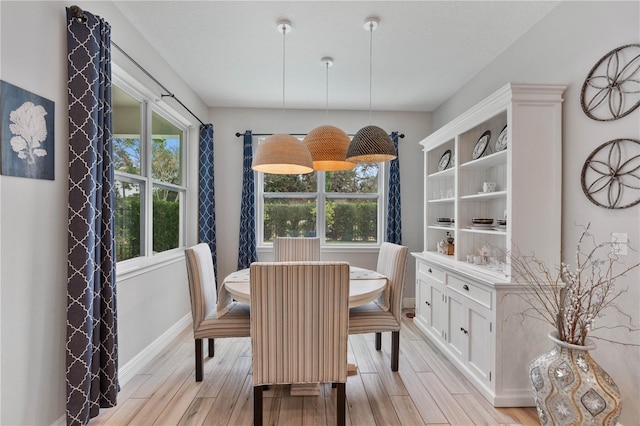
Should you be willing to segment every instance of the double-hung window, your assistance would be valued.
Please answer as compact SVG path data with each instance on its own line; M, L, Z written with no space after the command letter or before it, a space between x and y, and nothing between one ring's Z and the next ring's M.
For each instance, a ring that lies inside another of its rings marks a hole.
M116 245L116 258L118 262L139 258L147 258L185 245L185 227L184 223L186 202L185 143L187 139L187 128L168 111L161 109L143 95L122 83L112 87L113 110L113 157L115 173L115 193L116 215L115 231Z
M271 244L276 236L307 237L319 236L323 246L371 246L378 245L382 238L383 226L383 164L359 164L353 170L330 172L314 172L303 175L282 175L257 173L257 212L258 244L264 246Z

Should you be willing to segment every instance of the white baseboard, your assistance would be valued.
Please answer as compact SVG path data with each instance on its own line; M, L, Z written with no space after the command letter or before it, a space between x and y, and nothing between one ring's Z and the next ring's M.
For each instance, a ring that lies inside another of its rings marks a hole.
M190 312L182 318L129 361L118 369L119 383L121 387L130 380L170 343L174 339L188 326L191 324L192 316Z
M188 326L191 324L192 316L190 312L182 318L144 349L128 362L118 369L118 377L120 386L122 386L130 380L170 343L174 339ZM53 423L52 426L66 426L66 414Z

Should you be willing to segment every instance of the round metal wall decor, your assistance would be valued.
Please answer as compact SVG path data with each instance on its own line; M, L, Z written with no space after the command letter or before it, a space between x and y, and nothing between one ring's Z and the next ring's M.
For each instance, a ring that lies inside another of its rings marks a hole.
M581 177L582 189L589 200L598 206L610 209L624 209L640 203L640 140L630 139L615 139L601 145L592 152L583 165Z
M608 53L594 65L584 82L581 93L581 106L587 116L598 121L611 121L624 117L640 106L640 44L629 44L617 48Z

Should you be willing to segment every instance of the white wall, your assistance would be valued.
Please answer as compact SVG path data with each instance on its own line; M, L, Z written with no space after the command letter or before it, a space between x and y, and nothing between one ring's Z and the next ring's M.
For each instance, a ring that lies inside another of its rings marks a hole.
M1 13L0 78L55 102L55 181L2 176L0 182L0 229L0 258L3 266L0 272L1 314L0 397L0 424L51 424L64 415L66 395L65 375L67 243L68 143L66 35L65 7L75 4L68 2L21 2L1 1L0 6ZM186 270L183 260L179 259L156 270L118 282L120 368L189 312ZM188 87L138 34L128 22L110 2L85 2L87 10L106 19L112 27L112 40L134 57L198 115L206 119L207 108ZM132 72L155 93L160 94L159 89L117 53L113 51L113 60ZM190 242L195 241L195 228L190 226ZM192 131L191 144L197 136L197 131ZM191 116L185 114L185 120L195 121ZM191 205L191 216L197 217Z
M582 111L580 105L580 91L585 78L593 65L610 50L623 45L640 42L640 2L563 2L553 11L432 114L435 130L509 81L567 84L563 109L563 173L562 240L564 262L574 263L575 246L581 225L591 222L593 234L600 240L609 241L611 232L624 232L628 234L630 243L635 249L625 259L628 265L640 261L640 204L624 210L608 210L592 204L583 193L580 182L581 168L588 155L602 143L617 138L640 139L640 108L628 116L614 122L600 122L589 119ZM622 346L600 341L592 355L615 380L624 398L620 424L637 425L640 418L640 347ZM618 281L621 287L628 286L630 291L619 301L620 308L632 316L634 327L640 327L640 270L636 269L631 275ZM604 337L618 339L640 345L640 332L629 334L621 331L608 332L599 333ZM606 317L596 323L600 326L611 326L625 322L625 317L611 311ZM540 173L544 173L545 164L540 164Z
M282 109L273 109L210 108L210 120L214 125L217 233L218 243L218 272L221 277L237 269L238 236L242 183L243 138L234 135L251 129L254 133L267 133L282 132L283 120ZM422 152L417 142L430 132L430 113L373 112L373 122L388 132L396 130L406 136L399 140L403 234L403 243L412 251L422 251L422 195L423 179ZM349 134L354 134L362 127L369 124L369 113L353 111L330 111L328 122L325 110L286 110L284 117L286 131L293 133L305 133L322 124L331 124L339 127ZM335 252L323 253L323 260L339 259L346 260L357 266L375 268L378 252L360 253ZM405 298L414 298L415 264L411 256L407 268ZM259 252L259 259L268 259L271 254Z

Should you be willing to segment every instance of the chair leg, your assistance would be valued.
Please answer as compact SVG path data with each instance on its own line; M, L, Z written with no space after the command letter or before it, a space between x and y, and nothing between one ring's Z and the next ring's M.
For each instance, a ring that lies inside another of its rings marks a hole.
M214 340L213 338L209 338L208 341L208 355L210 358L214 357Z
M375 335L375 347L377 351L381 350L382 335L380 332L376 332Z
M254 426L262 426L263 422L263 386L254 386Z
M203 367L202 344L202 339L195 339L195 368L196 382L201 382L203 377Z
M344 426L346 422L346 383L337 383L336 408L336 424L339 426Z
M395 330L392 334L391 369L393 371L398 371L399 361L399 352L400 332Z

